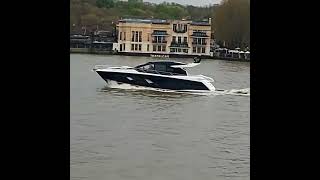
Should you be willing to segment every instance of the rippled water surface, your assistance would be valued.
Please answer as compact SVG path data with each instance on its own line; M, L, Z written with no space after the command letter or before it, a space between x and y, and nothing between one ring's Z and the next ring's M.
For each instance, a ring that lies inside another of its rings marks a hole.
M144 90L120 89L105 88L105 82L95 73L90 70L97 64L133 66L147 62L151 59L143 57L109 56L70 54L70 102L70 124L71 130L70 143L70 161L71 179L112 180L196 180L249 179L250 167L250 144L249 140L250 132L250 96L241 96L228 93L211 95L204 95ZM203 60L200 65L189 70L189 74L202 74L214 78L216 88L231 92L241 89L250 90L250 64L246 62L236 62L217 60ZM174 59L183 62L192 62L192 59Z

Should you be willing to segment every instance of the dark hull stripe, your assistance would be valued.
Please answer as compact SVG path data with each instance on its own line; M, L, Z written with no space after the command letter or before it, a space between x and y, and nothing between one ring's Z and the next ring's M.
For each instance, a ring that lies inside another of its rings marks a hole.
M162 89L177 90L209 90L203 83L199 82L180 79L175 79L173 78L156 76L139 74L125 73L111 72L107 72L97 71L97 72L107 83L109 79L110 80L116 81L121 83L125 83L129 84L134 85L149 87Z

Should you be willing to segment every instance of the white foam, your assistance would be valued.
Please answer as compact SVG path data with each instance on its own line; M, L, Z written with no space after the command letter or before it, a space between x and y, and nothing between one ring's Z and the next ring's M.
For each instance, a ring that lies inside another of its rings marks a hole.
M169 90L154 88L149 87L139 86L123 83L119 84L118 82L114 81L108 81L107 83L107 87L110 88L120 89L135 90L148 90L164 92L168 92L183 93L199 95L229 95L246 96L250 96L250 88L239 89L223 90L208 91L194 90Z
M211 92L215 95L230 95L245 96L250 96L250 88L246 88L242 89L238 89L224 90L217 91Z

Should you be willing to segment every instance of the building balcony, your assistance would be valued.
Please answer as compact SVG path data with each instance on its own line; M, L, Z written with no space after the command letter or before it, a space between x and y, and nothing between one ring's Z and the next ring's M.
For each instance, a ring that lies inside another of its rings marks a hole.
M211 26L211 24L210 23L205 21L204 23L204 21L198 22L194 21L190 24L196 26Z
M152 43L159 44L166 44L168 42L166 41L157 41L153 40Z
M192 42L193 45L200 46L206 46L208 44L206 42L202 43L194 42Z
M154 30L152 34L150 35L153 36L169 36L169 33L168 35L166 31Z
M180 29L174 29L173 31L177 33L186 33L187 31L188 30Z
M192 32L194 33L190 36L194 37L198 37L209 38L209 36L204 32Z
M180 43L176 42L172 42L170 46L171 47L178 47L185 48L189 48L187 43L186 42Z

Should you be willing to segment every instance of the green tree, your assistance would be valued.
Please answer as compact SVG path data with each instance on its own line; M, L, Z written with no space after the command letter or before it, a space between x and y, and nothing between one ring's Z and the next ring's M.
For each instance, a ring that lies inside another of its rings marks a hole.
M106 8L110 8L114 7L115 3L114 4L114 0L97 0L96 3L96 5L100 8L104 8L102 7Z
M95 26L97 25L99 21L98 17L94 14L87 14L82 16L81 17L81 24L85 26Z
M213 20L213 31L214 29L216 39L221 42L225 42L226 46L232 48L239 47L243 48L246 46L250 46L250 0L223 0L221 5L214 11Z

